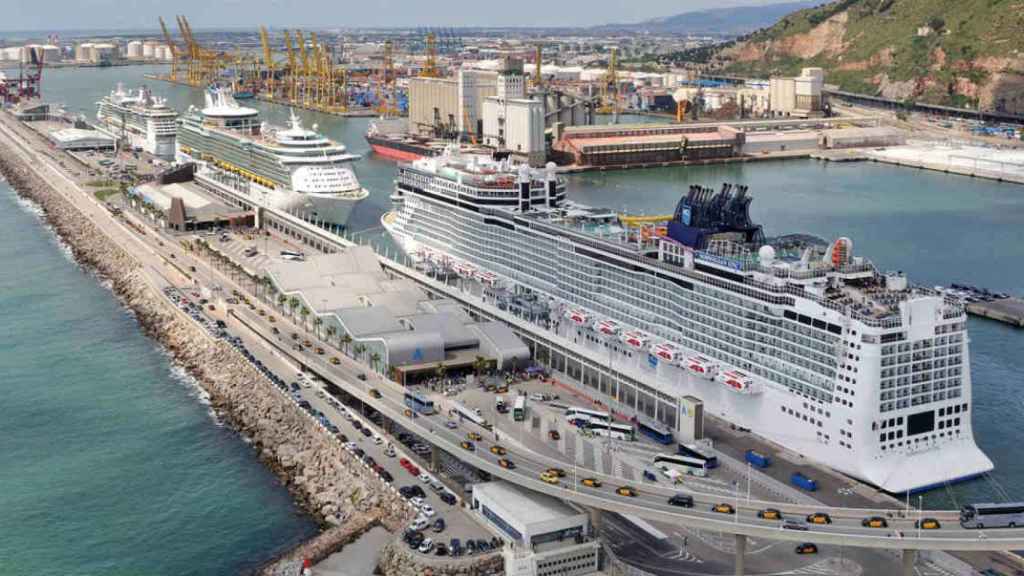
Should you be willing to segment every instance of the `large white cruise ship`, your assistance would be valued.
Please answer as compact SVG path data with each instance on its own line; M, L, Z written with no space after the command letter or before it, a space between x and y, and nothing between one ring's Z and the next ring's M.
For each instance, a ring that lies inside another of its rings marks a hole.
M100 129L116 138L125 137L133 147L141 149L165 160L173 160L175 152L176 126L177 112L167 106L165 99L154 96L148 88L142 87L135 91L127 91L120 82L114 90L98 102L97 118Z
M865 258L854 255L852 242L844 237L828 243L802 234L766 239L760 226L750 221L747 187L724 185L720 191L692 186L665 225L639 228L613 211L592 208L566 201L564 185L552 168L533 170L487 159L470 159L450 153L400 166L392 210L381 221L408 256L441 264L455 273L476 278L493 294L530 294L548 310L534 352L537 360L576 379L611 407L676 429L686 395L702 399L706 411L815 461L893 493L920 490L981 475L994 467L973 441L967 322L964 306L932 290L912 286L901 273L881 273ZM593 360L577 361L541 343L545 341L590 349ZM622 376L609 379L596 367L612 366Z
M258 110L238 105L228 88L213 87L206 91L204 109L191 108L179 120L177 159L182 162L196 162L198 178L248 202L289 212L308 221L344 227L354 206L369 194L360 184L351 165L360 156L347 153L345 146L329 139L316 131L303 128L300 119L292 112L288 128L270 127L261 122Z

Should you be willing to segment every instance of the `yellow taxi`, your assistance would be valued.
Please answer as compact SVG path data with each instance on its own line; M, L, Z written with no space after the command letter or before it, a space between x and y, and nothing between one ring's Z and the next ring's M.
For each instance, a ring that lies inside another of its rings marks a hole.
M316 353L319 355L323 355L325 352L323 348L321 347L317 347L316 349Z
M621 496L634 497L638 496L637 491L633 488L629 486L624 486L616 488L616 493Z
M710 510L717 513L726 514L735 514L735 509L731 504L725 503L719 503L714 505Z
M582 485L594 488L598 488L602 486L602 482L600 480L593 478L585 478L580 481Z
M483 438L482 437L479 433L473 432L469 432L467 435L468 440L473 441L479 441Z
M783 519L782 513L778 509L770 508L766 508L768 509L760 510L757 514L758 518L769 520L779 520Z
M941 524L937 519L933 518L924 518L915 522L915 527L924 530L932 530L941 528Z
M548 470L540 474L540 478L541 480L550 484L559 484L559 477L555 474L550 473Z
M546 472L553 474L561 478L566 476L566 470L559 468L553 467L546 470Z
M268 316L268 321L272 323L276 322L276 318L273 316Z
M871 517L862 519L862 527L877 528L888 528L888 523L884 517L876 516Z
M470 451L474 451L475 447L473 443L468 441L464 441L462 442L461 443L461 447L465 450Z
M507 450L503 447L499 445L495 445L490 447L490 452L496 455L503 456L507 454Z
M806 522L813 524L831 524L832 521L829 515L825 513L818 512L810 514L806 517Z
M340 360L336 357L331 357L330 359L330 363L333 365L338 365L340 364Z
M506 458L501 458L498 463L502 467L510 470L515 468L515 464L510 460Z

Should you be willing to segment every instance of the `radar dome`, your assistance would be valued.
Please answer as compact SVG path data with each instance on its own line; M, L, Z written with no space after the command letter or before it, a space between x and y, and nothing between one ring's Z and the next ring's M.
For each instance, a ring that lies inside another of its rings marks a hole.
M773 247L769 245L764 245L759 249L758 253L759 259L763 265L770 265L775 259L776 253Z

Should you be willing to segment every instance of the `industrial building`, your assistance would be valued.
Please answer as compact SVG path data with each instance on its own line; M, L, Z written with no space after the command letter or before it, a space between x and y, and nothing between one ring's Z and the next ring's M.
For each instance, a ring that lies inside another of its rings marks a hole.
M479 356L489 360L496 368L507 369L529 361L532 352L507 326L496 322L478 322L453 301L432 299L412 280L390 277L382 269L371 247L355 246L333 253L308 256L303 262L276 261L267 266L267 273L281 295L298 298L313 317L321 319L325 331L331 326L339 338L349 335L352 349L361 349L374 369L384 373L394 372L393 376L403 384L433 374L440 365L450 370L471 369Z
M97 130L73 128L66 128L49 132L48 136L58 149L73 151L78 150L112 150L115 146L114 138Z
M734 157L739 155L744 143L745 133L729 126L640 124L636 125L616 125L567 128L555 147L563 159L577 165L596 166L631 165L704 160Z
M127 200L132 208L139 209L144 207L152 209L150 215L162 226L180 232L194 231L239 226L252 226L254 222L253 213L226 204L208 194L192 182L172 182L162 183L158 181L137 186L129 189L127 193Z
M769 83L769 98L772 116L779 117L814 117L823 115L824 105L822 94L824 79L824 71L820 68L804 68L800 76L785 78L770 78Z
M483 133L482 118L482 111L484 99L497 93L497 73L466 69L461 69L456 78L442 78L414 77L409 79L409 106L408 129L411 134L440 137L454 137L459 134L473 134L478 136Z
M472 508L492 530L504 540L505 573L511 576L583 576L599 570L600 543L591 537L589 514L557 498L528 490L507 482L495 481L475 484L472 490Z
M506 150L535 167L543 166L546 161L544 102L526 97L526 78L524 74L522 61L510 58L505 60L505 67L499 71L497 78L497 90L495 96L485 98L483 105L483 143L494 148Z

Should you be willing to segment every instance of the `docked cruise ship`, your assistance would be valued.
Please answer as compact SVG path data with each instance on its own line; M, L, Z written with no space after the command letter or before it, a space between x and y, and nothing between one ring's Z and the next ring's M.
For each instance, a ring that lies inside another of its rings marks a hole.
M261 121L257 110L239 105L228 88L212 87L206 91L204 109L191 108L179 120L177 160L197 163L197 178L246 201L262 206L289 212L310 221L344 227L354 206L367 197L369 193L360 185L351 163L360 156L347 153L345 146L329 139L314 129L305 129L293 111L287 128L270 127Z
M751 198L745 186L691 187L664 224L640 226L615 212L568 202L563 183L550 167L536 170L487 159L465 158L452 152L399 167L393 209L381 222L406 253L493 287L490 293L532 294L549 307L548 330L538 328L539 339L590 354L582 364L538 343L535 353L543 363L578 380L611 407L674 428L684 416L684 397L700 398L706 412L767 438L784 448L893 493L921 490L977 476L994 468L973 439L967 320L963 305L932 290L912 286L902 273L880 273L868 259L854 254L852 241L841 237L829 243L803 234L770 238L748 217ZM610 365L621 375L608 379L599 369Z
M176 126L177 112L167 106L165 99L154 96L148 88L142 87L135 91L127 90L119 83L115 90L98 102L97 120L99 129L116 138L126 137L132 147L141 149L165 160L172 160L175 154Z

